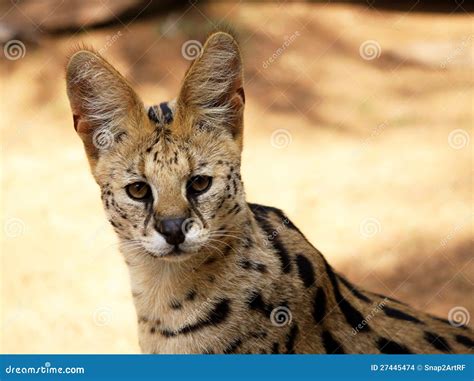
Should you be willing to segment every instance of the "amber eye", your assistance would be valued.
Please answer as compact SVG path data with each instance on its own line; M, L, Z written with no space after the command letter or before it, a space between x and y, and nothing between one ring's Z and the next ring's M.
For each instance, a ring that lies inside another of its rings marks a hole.
M208 176L194 176L189 180L187 188L192 193L190 194L196 195L201 194L208 190L210 187L212 182L212 178Z
M152 194L151 190L148 184L144 182L136 182L126 186L126 191L129 197L135 200L145 201L146 200L150 199L150 198Z

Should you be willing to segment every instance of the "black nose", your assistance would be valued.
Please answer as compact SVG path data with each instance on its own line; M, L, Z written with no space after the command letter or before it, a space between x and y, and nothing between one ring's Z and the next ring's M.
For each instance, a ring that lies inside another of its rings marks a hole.
M178 245L185 241L185 236L183 232L183 222L186 220L183 218L167 218L169 219L164 219L157 223L156 227L157 231L163 235L167 243L173 245Z

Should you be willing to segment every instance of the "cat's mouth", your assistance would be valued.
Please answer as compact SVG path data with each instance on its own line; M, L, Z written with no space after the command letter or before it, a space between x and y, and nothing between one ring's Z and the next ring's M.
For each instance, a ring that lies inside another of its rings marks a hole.
M181 261L187 259L196 254L197 250L193 249L186 248L181 245L176 245L172 246L166 251L155 252L145 249L146 253L154 258L158 259L162 259L172 261Z

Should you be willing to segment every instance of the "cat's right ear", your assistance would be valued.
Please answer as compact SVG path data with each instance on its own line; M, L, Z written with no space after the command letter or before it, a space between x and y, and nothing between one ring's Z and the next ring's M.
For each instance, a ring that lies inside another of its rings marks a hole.
M108 150L131 129L138 128L142 121L146 116L144 105L122 75L97 53L90 50L79 50L70 57L66 71L67 91L73 115L74 127L83 142L92 170L94 168L102 152Z

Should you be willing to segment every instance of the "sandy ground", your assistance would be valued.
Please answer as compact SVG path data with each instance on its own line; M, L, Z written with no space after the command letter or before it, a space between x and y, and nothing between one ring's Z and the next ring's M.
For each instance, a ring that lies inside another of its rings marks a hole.
M25 57L15 60L1 59L0 81L1 85L2 277L2 352L29 353L138 353L135 313L133 309L126 267L116 247L116 240L104 217L97 187L90 175L82 146L73 129L63 76L66 53L80 41L96 47L131 80L147 104L174 97L188 62L181 54L182 43L190 39L202 39L208 23L222 20L233 23L240 33L246 65L246 130L242 172L249 200L281 207L337 269L361 286L405 300L414 306L446 318L450 310L469 318L474 312L472 137L473 113L473 33L471 16L390 12L345 5L315 5L231 4L189 8L171 15L104 29L42 40L38 46L26 45Z

